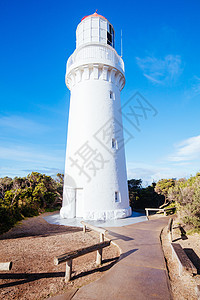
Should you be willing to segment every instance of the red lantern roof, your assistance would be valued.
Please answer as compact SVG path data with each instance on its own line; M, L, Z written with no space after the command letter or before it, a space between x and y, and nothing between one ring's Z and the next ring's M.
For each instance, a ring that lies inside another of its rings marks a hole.
M103 18L107 20L104 16L97 14L97 9L94 14L89 15L82 18L81 21L82 21L87 18L90 17L99 17Z

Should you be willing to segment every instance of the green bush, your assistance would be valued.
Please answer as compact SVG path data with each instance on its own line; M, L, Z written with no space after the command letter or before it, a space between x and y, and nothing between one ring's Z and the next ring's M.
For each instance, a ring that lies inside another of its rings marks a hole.
M141 179L135 180L137 179L132 179L128 181L129 195L129 199L130 205L133 210L136 209L155 208L157 208L164 203L164 196L157 193L156 193L154 189L155 185L154 183L150 186L148 186L144 188L142 186L142 181Z
M184 179L177 180L174 187L171 187L168 192L168 199L173 200L174 200L176 204L178 217L181 219L184 224L188 224L189 225L195 229L200 229L200 173L197 173L196 176L191 176L188 180Z
M37 215L42 211L45 211L46 209L50 209L54 210L62 200L63 180L63 175L59 173L56 180L49 176L35 172L33 172L26 177L20 178L21 177L16 177L13 179L6 177L0 179L0 233L4 232L11 228L15 223L21 220L25 217L29 217Z

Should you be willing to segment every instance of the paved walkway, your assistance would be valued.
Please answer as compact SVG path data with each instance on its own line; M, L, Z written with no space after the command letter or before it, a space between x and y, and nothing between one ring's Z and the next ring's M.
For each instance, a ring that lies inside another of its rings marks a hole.
M163 227L167 226L168 218L162 216L161 218L122 227L108 228L109 232L109 238L119 246L121 250L120 260L98 280L87 285L79 289L74 296L66 298L62 296L62 299L85 300L145 300L158 299L167 300L172 299L169 281L160 240L160 233Z

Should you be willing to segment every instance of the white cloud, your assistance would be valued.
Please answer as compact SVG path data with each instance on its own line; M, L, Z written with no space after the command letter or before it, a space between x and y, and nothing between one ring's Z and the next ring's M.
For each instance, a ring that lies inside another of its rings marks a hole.
M164 59L160 59L153 57L148 56L144 58L135 57L138 65L143 72L143 74L146 78L154 83L161 84L165 84L165 83L174 81L179 77L182 72L182 64L181 57L178 55L168 55L163 58Z
M198 95L200 94L200 78L196 76L194 76L194 81L195 79L194 85L193 83L192 88L195 94Z
M146 74L143 74L146 78L155 83L162 84L163 84L163 82L154 78L153 77Z
M168 167L164 167L159 165L156 166L154 163L154 165L142 163L143 162L128 162L127 166L128 176L129 179L133 178L136 179L141 179L149 184L150 184L154 181L157 181L162 178L168 178L173 177L172 173Z
M10 116L1 116L0 119L0 128L6 129L4 128L17 130L19 132L25 132L34 133L34 132L38 134L39 133L43 133L47 131L48 129L49 128L45 125L34 121L29 118L25 118L21 116L12 115Z
M37 172L55 177L57 173L64 173L64 168L52 168L44 167L41 170L40 166L38 167L34 166L30 169L21 169L19 164L19 166L17 167L7 167L9 166L4 167L0 167L0 178L5 177L7 176L13 178L17 176L18 177L23 177L33 172ZM64 165L62 166L64 167Z
M49 175L54 177L59 173L64 173L64 164L62 169L60 168L55 168L43 167L41 170L40 168L30 169L21 170L21 172L25 173L24 172L26 173L24 174L29 174L33 172L37 172L43 174Z
M13 177L18 176L24 176L33 171L37 171L46 174L53 175L59 172L64 169L64 150L54 149L50 150L49 148L43 149L41 147L16 145L11 144L6 146L0 146L0 159L1 163L0 168L0 177L9 176Z
M194 98L200 95L200 77L199 77L195 75L191 78L190 77L188 88L187 85L184 91L184 100L186 101L190 100L189 101Z
M49 162L47 163L58 162L62 162L63 160L64 155L61 155L61 151L57 150L58 151L54 150L53 153L48 153L45 148L45 150L40 150L38 149L25 147L21 146L15 146L10 146L4 147L6 146L0 146L0 160L6 160L22 162L42 163L43 164Z
M127 166L128 168L128 179L133 179L131 178L138 179L142 179L143 183L143 185L151 184L153 181L156 182L161 179L168 178L179 178L188 177L191 173L195 173L199 170L193 170L193 172L186 168L178 168L174 165L164 164L157 163L153 164L145 164L141 162L128 162Z
M200 158L200 135L194 137L192 137L185 140L175 146L175 152L171 155L169 156L169 160L172 161L176 162L187 161L191 161Z
M55 128L51 128L41 122L36 121L31 118L17 115L10 115L4 116L0 115L0 131L1 135L0 150L0 176L23 176L30 172L30 170L44 170L44 173L49 174L54 174L54 170L60 170L64 168L64 158L65 144L62 145L51 142L49 144L45 144L46 136L50 131L52 133ZM43 143L40 142L41 136L45 137ZM26 139L22 139L22 137L29 137ZM28 142L32 140L32 143Z

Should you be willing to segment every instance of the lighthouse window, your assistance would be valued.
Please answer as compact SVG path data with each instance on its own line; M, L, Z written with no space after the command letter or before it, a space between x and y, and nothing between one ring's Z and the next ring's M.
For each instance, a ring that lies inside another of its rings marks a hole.
M113 138L112 141L112 149L117 149L117 140Z
M118 202L118 192L115 192L115 202Z
M115 92L110 91L110 99L111 99L115 100L114 93Z
M114 31L111 25L109 24L107 32L107 44L112 46L113 48L114 46Z
M116 191L115 194L115 202L120 202L120 199L119 192Z
M112 36L108 31L107 33L107 43L108 45L112 45Z

